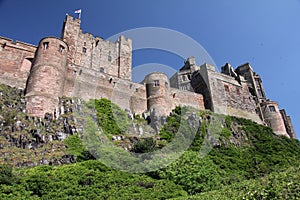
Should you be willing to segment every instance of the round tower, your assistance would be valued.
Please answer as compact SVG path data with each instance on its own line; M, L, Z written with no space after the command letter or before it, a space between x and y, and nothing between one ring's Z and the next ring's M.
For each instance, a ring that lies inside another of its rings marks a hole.
M153 111L158 115L161 116L165 116L169 115L172 109L172 103L169 97L170 95L170 86L168 76L163 73L159 72L155 72L146 76L143 82L146 86L147 102L147 106L148 110Z
M278 107L278 103L273 101L266 101L261 103L262 110L266 124L273 129L274 133L275 133L278 135L283 135L287 137L289 137L289 135L287 133L284 122Z
M68 47L66 43L59 38L51 37L47 37L40 41L36 52L34 60L27 83L26 92L26 107L27 113L36 116L43 117L45 113L54 113L55 108L58 104L59 98L63 93L67 59Z

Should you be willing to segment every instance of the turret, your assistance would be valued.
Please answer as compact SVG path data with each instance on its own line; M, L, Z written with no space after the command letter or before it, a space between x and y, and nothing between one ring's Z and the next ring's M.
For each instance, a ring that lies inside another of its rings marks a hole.
M148 110L153 111L155 111L156 114L160 116L165 116L169 115L172 109L172 103L170 99L170 90L169 81L167 75L164 74L159 72L155 72L146 76L143 82L146 86L147 102L147 106Z
M27 83L26 92L26 107L27 113L33 115L42 117L46 112L53 113L55 108L58 104L59 98L63 93L67 58L68 48L67 44L58 38L52 37L43 38L39 43L34 60Z
M290 137L287 133L284 122L278 107L278 103L273 101L267 101L262 103L261 104L262 110L266 124L273 129L274 133L278 135L283 135L287 137Z

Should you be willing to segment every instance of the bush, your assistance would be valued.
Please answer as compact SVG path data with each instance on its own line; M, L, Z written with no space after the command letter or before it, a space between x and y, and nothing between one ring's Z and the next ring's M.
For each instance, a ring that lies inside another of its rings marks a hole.
M107 99L103 98L99 100L90 100L89 104L94 103L95 108L100 126L105 134L109 135L112 134L116 135L118 134L125 133L129 125L129 120L126 112L124 111L118 106Z
M135 144L134 145L131 151L137 153L146 153L154 151L156 148L156 144L154 140L152 139L154 138L147 138L143 139L139 141Z

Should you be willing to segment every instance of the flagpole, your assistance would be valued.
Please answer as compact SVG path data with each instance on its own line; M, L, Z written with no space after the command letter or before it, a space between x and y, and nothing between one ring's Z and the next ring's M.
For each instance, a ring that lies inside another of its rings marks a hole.
M81 13L82 11L80 9L79 15L79 19L81 19Z

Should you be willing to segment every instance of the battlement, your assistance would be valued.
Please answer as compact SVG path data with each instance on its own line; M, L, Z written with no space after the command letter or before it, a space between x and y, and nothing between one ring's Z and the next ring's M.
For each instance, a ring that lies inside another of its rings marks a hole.
M19 41L14 41L13 39L2 37L0 35L0 45L2 49L9 47L11 48L15 48L17 49L26 51L31 52L35 52L36 48L36 46L31 44Z
M114 42L109 41L105 41L100 37L96 36L96 37L89 33L83 33L83 32L80 26L80 20L75 19L67 14L64 24L62 32L62 39L69 45L68 66L85 66L92 69L120 78L131 80L132 51L132 43L131 39L120 36L118 40Z
M135 83L131 81L132 71L132 39L121 36L115 41L106 41L101 37L82 31L81 26L81 20L67 15L63 24L61 38L51 37L44 37L37 46L9 39L4 37L0 37L0 83L6 84L24 89L26 88L27 113L36 116L43 116L46 112L53 113L57 109L59 96L78 97L87 100L93 98L107 98L124 109L131 110L131 112L140 114L147 111L155 112L158 116L166 116L177 106L189 106L201 110L210 110L216 113L246 118L261 124L266 124L272 128L276 134L294 138L295 134L290 117L286 114L285 110L280 110L276 102L267 100L261 77L255 72L249 63L242 64L235 69L228 63L223 66L221 73L217 71L215 66L205 63L199 66L194 57L187 58L182 68L169 79L165 73L155 72L147 75L142 83Z

